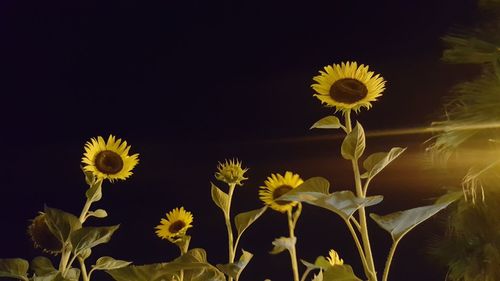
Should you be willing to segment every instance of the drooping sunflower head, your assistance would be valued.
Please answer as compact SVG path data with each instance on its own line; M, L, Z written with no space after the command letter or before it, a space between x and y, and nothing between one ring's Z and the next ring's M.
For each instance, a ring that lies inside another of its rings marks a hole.
M339 64L328 65L324 67L324 71L319 71L321 74L312 78L318 83L310 86L318 93L313 95L318 98L322 103L329 107L335 107L336 111L340 111L344 114L349 111L353 110L357 113L363 106L368 110L371 106L371 102L376 101L377 99L385 89L386 80L378 74L374 75L374 71L368 71L369 67L362 64L358 66L357 62L343 62Z
M192 227L193 217L192 213L185 210L183 206L179 208L176 208L166 214L166 218L161 219L160 223L161 224L155 227L157 236L163 239L166 239L173 243L174 243L185 236L188 229Z
M219 163L217 167L218 171L215 173L215 177L219 180L227 183L228 184L233 184L242 185L241 181L248 179L244 175L248 168L242 169L242 162L237 159L232 159L228 160L226 159L225 163Z
M275 200L304 182L303 181L298 174L295 174L289 171L287 171L284 176L280 174L271 174L264 183L265 183L265 186L261 186L259 192L259 196L262 201L271 208L277 211L284 213L296 206L298 202L292 201Z
M41 248L44 252L56 255L61 252L62 248L62 244L59 240L50 230L47 224L46 218L46 214L40 211L39 215L34 218L31 223L28 227L28 233L32 240L34 244L35 248Z
M85 144L85 151L82 162L86 165L82 168L86 171L91 172L99 179L106 179L113 181L117 179L124 180L129 177L132 173L133 168L139 163L138 154L128 155L131 145L127 146L127 142L120 139L116 139L112 134L108 138L107 142L100 136L93 138Z
M341 259L336 251L332 249L332 250L329 251L329 257L326 258L329 263L333 266L338 265L343 265L344 263L343 259Z

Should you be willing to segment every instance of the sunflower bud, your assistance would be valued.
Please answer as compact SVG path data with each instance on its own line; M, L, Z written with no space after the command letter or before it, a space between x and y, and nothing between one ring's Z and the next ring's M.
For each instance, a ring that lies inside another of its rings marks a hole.
M219 180L224 182L228 184L236 184L242 186L241 181L248 179L243 174L249 169L241 169L242 162L237 159L232 159L230 160L226 160L225 163L221 163L217 166L218 172L215 173L215 177Z
M61 252L62 248L62 244L54 234L50 230L47 224L46 219L46 214L40 211L39 215L34 218L31 223L28 227L28 232L34 244L35 248L41 248L44 252L56 255Z

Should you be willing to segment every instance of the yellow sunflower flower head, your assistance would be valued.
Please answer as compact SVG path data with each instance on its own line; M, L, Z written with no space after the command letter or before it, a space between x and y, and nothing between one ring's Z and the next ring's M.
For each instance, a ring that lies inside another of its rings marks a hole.
M316 92L315 97L328 107L335 107L336 111L340 111L344 114L349 111L354 110L357 114L362 107L369 109L371 106L371 102L376 101L385 89L386 80L378 74L374 75L374 71L368 71L369 67L362 64L358 66L357 62L343 62L339 64L328 65L324 67L324 71L319 71L321 74L312 78L318 83L310 85Z
M86 165L82 168L86 171L91 172L99 179L107 179L111 181L118 180L116 179L124 180L132 175L132 170L139 163L138 154L128 155L131 146L127 146L127 142L120 139L116 139L112 134L108 138L107 142L100 136L93 138L85 144L85 151L82 162Z
M28 227L28 233L32 240L34 244L35 248L41 248L44 252L56 255L61 252L62 248L62 244L58 239L50 230L47 224L46 218L46 214L40 211L39 215L34 218L31 223Z
M336 251L332 249L332 250L329 251L329 257L326 258L329 263L333 266L338 265L343 265L344 263L343 259L341 259Z
M217 166L218 172L215 173L215 177L219 180L227 183L228 184L236 184L242 186L241 181L248 179L244 175L245 172L248 171L248 168L242 169L242 162L237 159L233 159L229 160L226 159L225 163L221 163Z
M259 196L262 201L271 208L277 211L284 213L290 210L298 203L294 201L289 201L275 200L278 198L303 183L303 181L298 174L295 174L289 171L287 171L284 176L280 174L271 174L264 183L265 183L265 186L261 186L259 192Z
M179 208L176 208L166 214L166 218L161 219L160 223L161 224L155 227L157 236L160 238L169 240L170 242L174 243L178 241L185 236L188 229L192 227L193 217L192 213L185 210L183 206Z

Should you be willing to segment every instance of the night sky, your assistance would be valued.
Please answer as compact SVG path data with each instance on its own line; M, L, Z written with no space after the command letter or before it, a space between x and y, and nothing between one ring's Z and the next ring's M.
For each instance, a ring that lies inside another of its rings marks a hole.
M314 122L332 112L313 97L312 79L324 65L357 60L388 80L384 94L369 111L363 110L358 118L367 131L426 126L439 117L443 99L456 82L473 78L477 70L466 66L447 65L439 60L444 48L441 37L457 28L470 26L477 20L476 1L441 0L399 1L207 1L24 1L2 0L0 4L1 135L0 142L5 159L0 165L2 239L0 243L0 258L21 257L29 260L42 253L33 249L25 228L44 204L79 215L84 202L85 183L80 168L83 146L92 136L115 134L132 144L131 152L140 154L140 162L129 181L104 184L104 199L94 205L108 210L109 218L88 221L88 225L122 224L111 243L95 248L93 258L106 255L140 264L167 261L177 257L177 248L156 237L153 229L168 210L182 205L195 215L191 246L205 248L212 264L226 262L226 233L222 214L210 200L210 181L225 187L213 177L218 161L238 156L249 169L246 186L236 190L233 213L259 208L258 188L270 173L293 171L305 178L320 176L330 179L334 190L347 189L351 183L349 164L340 158L339 139L320 138L334 132L308 130ZM422 155L428 135L368 138L369 152L386 151L393 146L409 146L408 154L380 176L386 179L374 183L374 193L383 194L387 200L372 211L381 214L426 204L426 199L442 193L441 186L458 183L461 177L428 168ZM297 229L299 258L310 261L334 248L362 276L356 250L343 223L334 214L306 205ZM240 246L256 255L242 276L242 280L291 280L288 254L268 255L273 239L287 234L285 215L269 211L244 236ZM429 242L443 231L438 219L418 227L402 242L391 272L392 280L443 280L447 269L437 266L426 254ZM379 273L389 246L389 236L372 224ZM99 280L108 280L108 275L96 275Z

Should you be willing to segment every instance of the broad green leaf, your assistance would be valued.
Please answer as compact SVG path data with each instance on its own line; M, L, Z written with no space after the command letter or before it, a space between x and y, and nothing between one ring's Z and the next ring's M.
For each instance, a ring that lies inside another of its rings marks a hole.
M85 194L86 194L87 199L91 202L96 202L102 199L102 180L95 180L86 192Z
M244 250L242 250L242 254L238 262L226 264L222 265L222 264L217 265L217 269L218 268L227 275L231 277L235 280L237 281L238 280L241 273L252 258L253 254Z
M33 281L49 281L64 280L61 275L59 271L55 271L53 272L47 273L43 275L36 275L33 277Z
M344 159L351 160L355 159L359 159L362 155L365 149L365 135L364 130L361 124L358 121L353 130L347 135L342 143L341 148L341 153Z
M362 163L367 172L361 175L362 178L367 178L371 179L377 175L381 171L390 163L404 152L406 148L395 147L388 152L381 152L372 154Z
M84 260L86 259L91 255L92 251L90 248L86 248L88 249L85 249L81 251L80 250L79 257L82 258Z
M406 234L416 226L424 221L428 219L440 211L448 206L448 205L454 201L448 200L448 202L440 203L434 203L436 204L411 209L403 211L400 211L383 216L381 216L371 213L370 217L375 220L380 227L389 232L393 240L394 241L398 241Z
M239 238L245 230L263 214L267 208L266 206L259 209L254 210L242 213L239 214L235 216L235 223L238 235Z
M107 270L116 269L128 266L131 262L121 260L117 260L113 258L108 256L105 256L100 258L95 262L97 263L91 267L95 270Z
M325 178L319 177L315 177L308 179L301 184L297 187L289 191L285 194L276 200L294 201L298 201L302 202L313 201L325 195L329 194L329 182Z
M0 277L16 278L17 279L24 280L28 280L27 273L29 267L29 263L26 260L18 258L14 258L10 259L0 259Z
M212 183L211 184L211 195L214 202L224 213L226 213L228 208L229 197L228 194L227 194Z
M107 243L111 238L112 234L119 228L119 224L114 226L104 227L85 227L78 230L74 232L71 236L71 242L73 246L73 252L77 254L81 253L83 250L91 248L95 246L103 243Z
M56 272L57 270L53 265L50 259L47 258L42 256L38 256L33 259L31 263L30 267L34 272L37 276L42 276L47 275L47 274Z
M171 262L138 266L131 266L105 271L118 281L153 281L172 280L179 274L180 270L184 270L184 280L203 281L209 280L218 281L225 281L225 275L215 267L206 262L206 252L202 249L192 249L185 254Z
M292 250L296 243L296 237L291 238L289 237L281 237L276 239L271 243L275 246L274 247L271 251L270 254L276 254L280 253L285 250L292 251Z
M380 203L383 199L382 195L371 196L364 198L356 197L352 191L341 191L328 194L320 193L322 192L306 191L302 192L300 189L302 185L278 198L281 200L305 202L312 205L324 208L336 213L345 220L349 219L359 208L371 206Z
M52 208L45 206L44 211L47 225L50 231L54 234L57 239L63 243L67 242L72 232L82 228L82 226L78 218L72 214L63 211L58 209Z
M435 204L451 202L455 202L465 196L464 195L463 191L451 191L453 192L449 192L441 196L436 200Z
M65 277L60 279L56 278L55 281L79 281L80 271L79 269L75 268L70 268L67 272Z
M98 209L94 211L89 211L88 214L88 216L91 216L99 218L104 218L108 216L107 212L103 209Z
M363 281L355 275L351 267L351 266L345 264L343 265L339 265L331 266L323 272L323 281Z
M312 125L310 129L316 128L325 129L336 129L341 127L341 124L339 118L335 116L326 116L318 121Z

